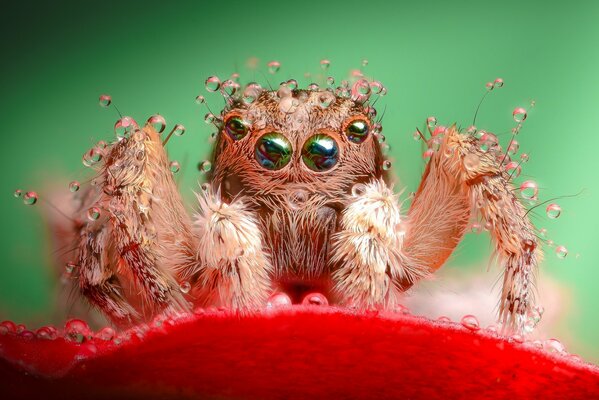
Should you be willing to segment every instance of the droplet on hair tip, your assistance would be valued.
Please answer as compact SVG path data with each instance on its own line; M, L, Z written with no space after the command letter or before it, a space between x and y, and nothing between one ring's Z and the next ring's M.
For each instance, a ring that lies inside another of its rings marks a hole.
M22 190L18 189L16 189L13 194L15 198L20 198L22 195Z
M23 197L23 203L26 205L32 205L36 204L38 200L38 196L36 192L32 191L28 191Z
M558 218L561 214L561 208L558 204L552 203L546 206L546 213L549 218L554 219Z
M111 101L111 96L104 94L99 96L99 105L104 108L106 108L111 105L112 99Z
M161 115L160 114L156 114L154 115L153 115L148 119L146 123L152 126L156 132L160 134L161 133L165 130L166 124L165 118Z
M325 71L329 69L330 65L330 60L326 59L322 59L320 62L321 69Z
M520 107L514 109L512 114L513 116L514 121L520 123L527 119L527 112L524 108Z
M169 168L172 173L175 174L179 172L180 170L180 165L178 161L171 161L169 164Z
M208 92L216 92L220 87L221 83L220 79L216 76L209 76L205 81L205 87Z
M276 74L280 69L281 64L277 61L270 61L267 65L268 69L268 72L271 74Z

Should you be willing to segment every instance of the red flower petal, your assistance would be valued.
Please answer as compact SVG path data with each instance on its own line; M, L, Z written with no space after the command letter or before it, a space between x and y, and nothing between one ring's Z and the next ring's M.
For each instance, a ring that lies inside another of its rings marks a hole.
M535 348L532 344L507 340L488 332L468 330L460 324L437 322L401 314L359 314L327 307L294 306L249 317L241 317L215 311L163 323L136 337L131 330L117 338L120 344L98 338L86 339L80 344L60 338L50 340L9 333L0 336L0 397L5 398L75 399L156 398L298 399L379 398L441 399L454 398L516 399L529 398L548 399L599 398L599 368L561 355L554 355Z

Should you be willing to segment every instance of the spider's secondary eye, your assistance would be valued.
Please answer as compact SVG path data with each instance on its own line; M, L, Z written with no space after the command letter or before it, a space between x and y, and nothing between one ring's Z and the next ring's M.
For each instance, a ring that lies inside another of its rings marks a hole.
M302 149L302 159L308 168L318 172L325 171L333 167L337 163L339 154L338 145L332 137L324 134L316 134L307 139Z
M239 140L246 136L248 132L248 127L241 117L233 116L226 121L225 126L225 130L228 135L234 140Z
M255 148L255 157L259 164L263 167L270 170L279 170L288 164L291 159L292 152L293 150L290 142L283 134L276 132L271 132L260 137L257 142Z
M369 128L368 123L364 120L355 120L349 124L346 128L346 134L349 140L354 143L361 143L365 141L367 137L369 132Z

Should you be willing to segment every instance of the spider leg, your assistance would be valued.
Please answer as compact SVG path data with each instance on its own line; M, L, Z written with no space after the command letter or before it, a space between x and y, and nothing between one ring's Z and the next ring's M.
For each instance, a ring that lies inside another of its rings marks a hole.
M402 252L403 238L403 227L397 198L382 180L375 180L362 186L357 191L355 186L347 206L342 213L340 222L341 230L332 236L332 252L331 261L334 271L332 275L336 295L341 298L343 303L370 308L391 307L398 303L398 295L412 285L414 281L427 274L427 269L414 263L408 263Z
M514 194L509 175L501 163L504 157L497 148L483 148L474 137L459 133L454 126L446 131L439 149L435 152L427 166L423 178L408 215L408 225L403 250L410 263L427 266L432 270L438 269L447 259L463 236L473 212L478 213L486 220L496 247L496 251L504 267L503 287L499 304L499 319L509 329L522 329L526 318L533 305L533 290L536 267L542 256L535 233L535 228L526 216L526 210Z
M193 256L187 256L187 261L181 264L186 267L181 269L182 276L186 277L194 282L194 297L199 305L224 306L243 312L264 306L271 291L272 267L262 245L263 240L256 216L246 205L242 198L237 198L228 203L223 201L219 189L208 186L197 195L199 208L194 221L194 233L197 239L197 247Z

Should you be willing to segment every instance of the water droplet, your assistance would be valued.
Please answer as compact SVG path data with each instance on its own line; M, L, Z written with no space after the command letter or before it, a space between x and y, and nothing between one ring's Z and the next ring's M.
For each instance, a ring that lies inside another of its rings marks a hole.
M73 261L70 261L65 264L65 271L70 274L71 273L77 268L77 264Z
M389 160L385 160L382 165L383 170L387 170L391 169L392 165L392 162Z
M36 204L38 200L38 196L36 192L32 191L29 191L28 193L27 191L23 197L23 203L26 205L32 205Z
M238 83L230 79L223 82L220 89L221 93L226 97L230 97L237 93L237 92L240 87Z
M522 163L524 163L528 161L529 159L529 155L527 153L523 153L522 155L521 153L520 159Z
M291 299L287 294L283 293L277 293L273 295L268 299L266 307L269 308L287 307L292 305L292 303Z
M206 160L199 163L198 168L202 173L206 173L212 170L212 163L208 160Z
M185 294L189 293L191 289L191 285L190 282L186 281L180 283L180 288L181 292Z
M362 183L358 183L354 185L353 186L351 190L353 198L354 197L358 197L363 195L366 191L366 185Z
M181 136L186 132L186 128L182 125L180 124L176 124L173 129L173 133L177 136Z
M314 292L316 293L312 293L308 294L303 298L302 303L303 305L307 305L326 306L329 304L327 299L323 294Z
M96 207L92 207L88 209L87 213L87 217L90 221L94 221L98 220L101 215L101 211L100 208Z
M508 153L512 155L513 155L517 153L519 149L519 144L516 140L512 140L508 148Z
M368 65L368 61L367 59L363 59L361 63L362 67L366 67Z
M523 122L527 117L527 113L525 109L521 107L519 107L513 110L513 120L519 123Z
M370 86L372 93L377 94L381 94L385 88L384 87L380 81L372 81L371 83L370 81Z
M16 325L14 322L10 321L4 321L0 323L0 334L4 335L10 333L16 333Z
M521 171L521 168L519 164L515 162L511 161L506 166L506 171L510 176L512 178L516 178L520 175Z
M58 331L55 327L51 326L46 326L39 328L36 332L36 337L39 339L51 340L55 340L58 336Z
M330 92L326 91L319 94L319 106L324 109L328 108L330 105L334 103L335 99L335 96Z
M504 83L503 79L501 78L496 78L494 82L494 86L498 88L499 88L503 87Z
M20 198L22 195L22 190L18 189L16 189L13 194L15 198Z
M437 124L437 120L436 117L432 116L430 117L428 117L426 121L426 124L429 130L433 130Z
M289 79L289 80L285 82L286 86L290 89L292 90L296 90L298 86L298 82L294 79Z
M220 79L216 76L209 76L205 81L205 87L208 92L216 92L220 87L221 83Z
M434 150L432 148L429 148L423 153L422 157L423 159L427 159L431 158L434 154Z
M95 337L101 340L108 341L112 340L115 338L116 334L115 330L111 327L105 327L96 333Z
M437 321L443 323L451 323L452 321L449 317L445 316L441 316L437 318Z
M523 343L524 341L524 337L522 335L518 334L514 334L509 338L514 342L519 343Z
M69 188L70 192L75 193L73 192L77 192L80 188L80 183L77 181L72 181L71 183L70 181Z
M160 134L161 133L165 130L166 124L165 118L161 115L159 114L155 114L157 115L152 115L147 121L146 123L152 126L156 132Z
M356 81L352 87L351 92L352 100L353 100L359 103L363 103L367 101L370 97L371 93L370 83L365 79L360 79Z
M520 193L523 198L529 200L536 200L538 193L538 187L535 181L527 180L522 183L520 187Z
M464 155L463 161L464 167L468 170L472 171L479 167L480 163L480 159L477 154L472 153L468 153L465 157Z
M334 86L335 82L335 81L334 77L329 76L328 78L327 76L327 85L330 87Z
M205 123L209 124L214 123L215 119L215 118L214 114L210 113L207 113L204 117L204 119Z
M171 161L169 164L169 168L172 173L175 174L179 172L180 170L180 165L178 161Z
M494 85L493 82L487 82L485 85L486 89L489 91L493 90L494 89Z
M209 183L202 183L200 186L201 190L204 192L208 192L210 190L211 186Z
M466 328L472 331L477 331L480 329L480 325L478 320L475 316L471 315L465 315L461 320L461 324Z
M111 96L104 94L99 96L99 104L100 106L105 108L109 106L110 106L112 99L111 101Z
M555 250L555 252L558 258L563 259L568 255L568 251L566 247L564 246L557 246Z
M81 343L86 339L91 337L91 331L87 323L79 319L70 319L66 324L64 330L64 336L65 340L73 342Z
M116 137L120 140L129 136L132 130L139 129L138 125L134 119L128 116L125 116L116 121L114 126L114 130Z
M326 59L322 59L320 62L321 69L325 71L329 69L330 65L330 60Z
M562 354L566 352L565 346L558 340L553 338L551 339L545 340L543 343L543 348L549 352L554 353Z
M196 96L195 100L196 104L201 105L199 104L204 104L205 102L206 101L204 96L203 95L199 95L197 96Z
M271 74L276 74L280 69L281 64L277 61L270 61L267 65L268 69L268 72Z
M91 167L97 164L102 160L103 156L103 150L100 149L96 147L95 147L93 148L92 148L83 155L82 160L83 165L87 167Z
M558 204L552 203L548 205L547 204L546 210L547 216L552 219L555 219L559 217L561 213L561 208Z

